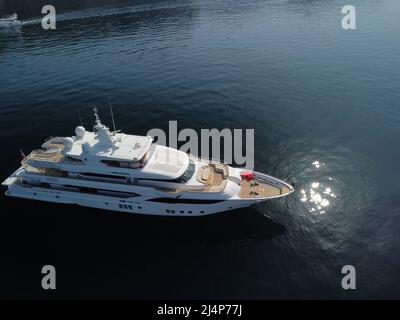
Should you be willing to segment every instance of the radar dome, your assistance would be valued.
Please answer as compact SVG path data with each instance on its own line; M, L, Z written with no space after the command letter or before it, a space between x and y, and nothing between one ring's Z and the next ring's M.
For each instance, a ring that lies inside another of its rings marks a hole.
M70 137L66 137L65 139L64 137L63 143L65 151L69 151L71 150L74 143L74 140Z
M86 131L84 127L82 126L78 126L77 128L76 126L75 132L76 136L78 139L82 139L84 136Z

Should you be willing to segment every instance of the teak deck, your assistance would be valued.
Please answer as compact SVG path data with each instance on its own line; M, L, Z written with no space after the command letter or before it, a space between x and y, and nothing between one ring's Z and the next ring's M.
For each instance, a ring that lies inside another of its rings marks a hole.
M36 151L32 152L29 156L32 160L43 161L57 162L61 162L64 158L64 156L59 150L55 150L43 151L39 150L41 151Z
M242 198L265 198L277 196L286 194L291 190L286 186L278 187L257 179L249 181L245 179L242 179L240 184L241 188L239 195Z
M199 168L197 175L197 180L202 183L206 184L206 188L201 191L208 192L217 192L223 190L227 182L228 170L227 166L220 164L211 164L209 165L205 165Z

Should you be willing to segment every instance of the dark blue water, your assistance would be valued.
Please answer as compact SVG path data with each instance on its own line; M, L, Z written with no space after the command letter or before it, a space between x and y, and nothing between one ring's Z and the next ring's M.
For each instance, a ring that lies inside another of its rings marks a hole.
M344 31L341 27L341 8L349 1L275 0L266 1L194 0L186 1L169 0L160 2L123 3L93 8L86 6L71 12L59 11L57 30L45 31L40 28L40 11L22 4L15 10L27 19L20 30L0 31L0 143L2 154L0 172L3 180L18 167L18 149L31 150L39 147L43 139L53 135L69 135L79 122L76 110L82 108L83 122L90 123L90 105L107 106L107 96L111 96L118 127L128 133L145 134L152 128L168 128L168 121L177 119L179 128L230 128L255 128L255 169L295 183L296 192L289 197L268 202L256 208L207 217L188 219L151 217L112 213L105 211L1 197L0 241L2 253L0 295L6 297L224 298L400 298L400 152L398 140L400 133L400 2L395 0L353 0L357 10L357 31ZM41 266L52 263L57 269L57 291L45 294L40 288ZM341 287L341 267L354 264L357 272L357 290L345 292Z

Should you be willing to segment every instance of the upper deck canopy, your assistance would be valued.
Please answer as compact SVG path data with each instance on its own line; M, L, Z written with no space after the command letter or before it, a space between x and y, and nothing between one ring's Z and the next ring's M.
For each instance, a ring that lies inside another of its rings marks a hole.
M149 136L143 136L129 135L118 132L111 132L108 127L102 124L95 109L96 124L93 132L89 132L80 126L75 129L75 136L63 138L58 137L47 140L41 147L47 150L41 150L33 155L29 155L29 160L44 162L57 162L61 165L82 164L89 165L90 169L75 168L75 171L89 170L95 172L103 172L113 168L113 173L120 172L136 178L149 179L173 180L178 178L185 172L189 165L189 158L184 152L162 146L156 146L152 147L153 139ZM42 163L40 165L47 166Z
M102 135L95 132L85 132L84 136L80 139L76 139L72 145L70 150L65 152L66 155L76 158L91 156L100 157L105 159L121 161L138 161L142 159L149 149L152 143L152 138L148 136L146 137L142 136L128 135L121 133L110 133L109 139L105 139Z
M97 112L97 108L94 108L95 120L94 132L88 132L82 127L77 127L75 131L76 135L75 139L66 140L64 151L65 155L73 157L86 158L91 156L98 157L109 160L122 161L140 161L145 155L151 146L152 142L152 138L149 136L144 137L142 136L128 135L116 132L110 132L109 128L102 124Z

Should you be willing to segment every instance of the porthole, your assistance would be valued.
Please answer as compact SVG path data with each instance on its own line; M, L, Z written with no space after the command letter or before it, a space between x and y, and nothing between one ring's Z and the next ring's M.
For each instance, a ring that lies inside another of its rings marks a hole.
M192 211L188 211L189 214L192 214Z
M184 214L183 213L185 212L181 210L180 213Z
M165 211L168 213L170 213L170 210L168 209Z
M140 206L138 206L138 209L142 209L142 207Z
M201 214L204 214L204 211L200 211Z
M60 198L57 194L56 198L59 199Z
M107 205L109 205L109 203L107 202L104 203Z

